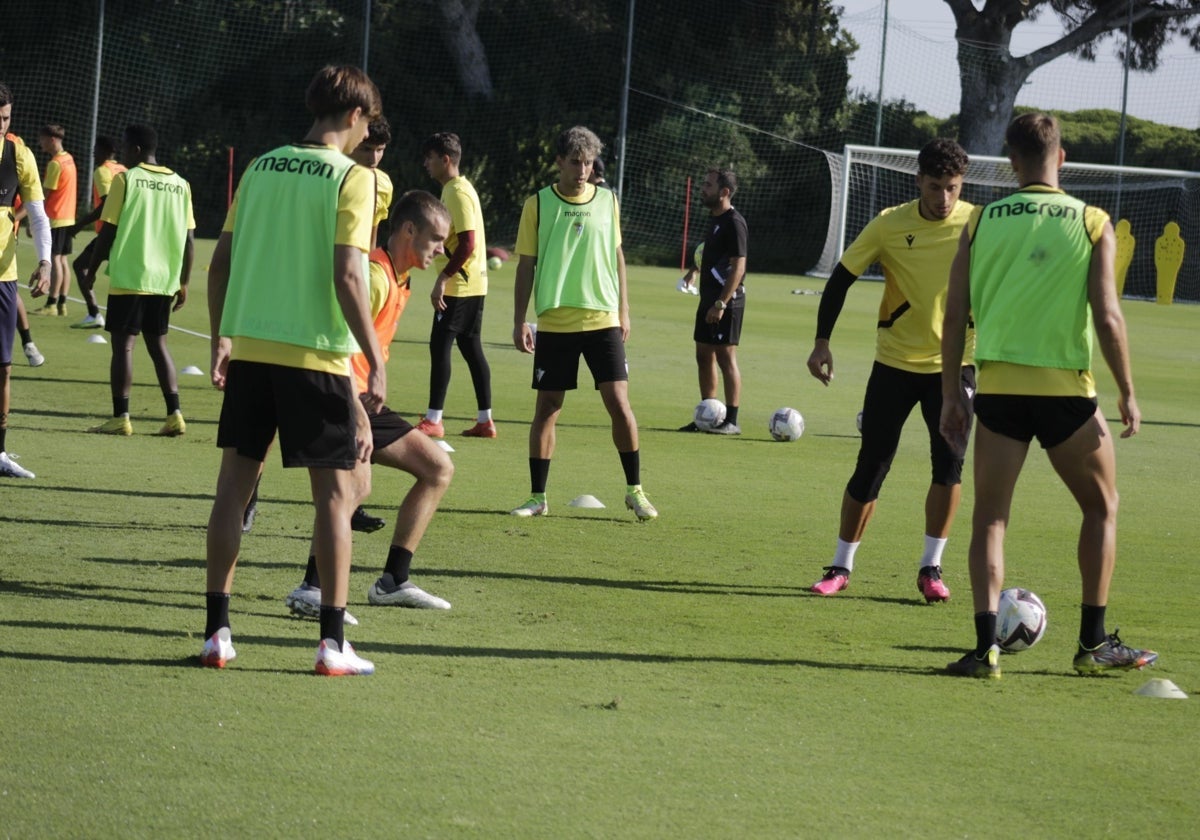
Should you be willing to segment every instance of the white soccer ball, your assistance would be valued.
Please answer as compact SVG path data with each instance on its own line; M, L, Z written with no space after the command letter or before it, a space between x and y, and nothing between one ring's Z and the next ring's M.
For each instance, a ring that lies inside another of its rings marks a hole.
M696 407L694 413L694 424L703 431L710 431L723 423L726 417L726 406L720 401L714 398L709 398L701 401Z
M997 622L997 643L1004 652L1013 653L1025 650L1031 647L1041 639L1047 626L1047 612L1043 603L1035 593L1022 588L1010 588L1002 591L1000 595Z
M801 414L793 408L785 407L776 410L770 418L768 427L771 435L776 441L794 441L801 437L805 428L805 423Z

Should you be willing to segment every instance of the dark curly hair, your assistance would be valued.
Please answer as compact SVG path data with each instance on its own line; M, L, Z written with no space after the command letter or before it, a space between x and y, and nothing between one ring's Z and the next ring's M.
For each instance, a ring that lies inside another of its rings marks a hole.
M918 170L920 174L939 178L966 174L969 162L968 155L955 140L944 138L937 138L924 145L918 156Z

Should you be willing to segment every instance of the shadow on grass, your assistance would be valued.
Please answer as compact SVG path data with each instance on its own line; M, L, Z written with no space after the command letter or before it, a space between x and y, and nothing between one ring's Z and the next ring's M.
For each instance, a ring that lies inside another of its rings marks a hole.
M418 572L423 576L455 578L486 579L529 582L680 594L717 595L721 596L740 595L759 597L794 597L804 589L794 587L745 585L727 582L639 580L631 580L547 574L428 568L424 567Z
M87 433L90 427L96 425L97 418L104 419L108 417L102 407L94 411L80 412L71 412L41 409L35 410L23 409L12 409L9 416L18 416L69 419L77 419L86 424L77 430L61 429L56 431L75 431ZM144 411L144 413L131 413L130 418L131 422L162 422L162 415ZM216 419L200 417L195 418L185 415L188 426L211 426L215 427L219 424ZM68 380L57 378L43 377L48 381L58 384L70 384L97 385L97 382L86 380Z
M145 523L115 522L85 522L76 520L56 519L34 519L26 517L17 518L9 517L0 517L0 523L6 522L27 525L40 525L52 527L69 526L73 528L93 528L103 530L172 532L177 531L198 531L202 533L206 530L206 523L183 523L167 525L154 525Z
M625 510L623 504L619 508L605 508L612 511L604 513L588 512L583 508L573 508L565 503L555 507L549 516L556 520L587 521L634 525L648 525L650 524L636 519L633 513ZM495 516L503 517L512 521L514 527L529 522L534 518L513 516L508 508L494 508L486 509L459 507L443 505L438 508L438 514L453 514ZM370 502L366 502L367 508L371 507ZM383 508L382 504L377 506Z
M585 650L566 650L372 643L360 651L368 655L384 654L449 658L594 662L623 662L635 664L708 664L742 666L829 669L863 672L904 673L921 676L936 675L940 669L875 663L854 663L805 659L703 655L684 655ZM0 659L87 665L121 665L198 668L197 656L143 659L9 650L0 648ZM309 650L315 647L312 639L254 635L236 635L233 642L244 650L259 646ZM239 661L228 670L287 674L293 672L276 669L253 669L244 667L240 656ZM156 633L147 629L111 628L96 627L99 631ZM166 631L161 634L184 639L189 634ZM79 629L69 625L50 625L54 629Z

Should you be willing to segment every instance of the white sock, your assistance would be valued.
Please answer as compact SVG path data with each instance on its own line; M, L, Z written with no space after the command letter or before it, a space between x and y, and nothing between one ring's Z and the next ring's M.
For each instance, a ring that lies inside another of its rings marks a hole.
M492 409L487 409L479 410L477 414L477 423L484 424L492 420Z
M437 423L442 421L443 415L443 410L428 409L425 416L431 423Z
M947 542L947 538L936 538L925 534L924 539L925 548L921 559L919 568L923 568L927 566L941 566L941 559L945 546Z
M861 542L847 542L839 537L837 541L837 547L834 558L831 565L845 568L849 573L853 568L854 556Z

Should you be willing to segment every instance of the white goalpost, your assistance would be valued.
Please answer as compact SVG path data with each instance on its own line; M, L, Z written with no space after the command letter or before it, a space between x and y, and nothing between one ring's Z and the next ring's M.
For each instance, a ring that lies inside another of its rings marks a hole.
M1124 287L1125 297L1154 298L1156 289L1155 242L1169 222L1177 223L1187 250L1176 288L1176 300L1200 301L1200 172L1076 163L1067 162L1060 173L1060 184L1066 192L1107 211L1115 224L1121 219L1128 220L1134 245ZM845 247L880 210L912 200L917 196L913 180L917 172L917 150L848 145L842 155L828 154L833 198L825 244L820 261L811 273L828 277ZM1016 189L1016 181L1007 157L971 156L962 199L981 205L1001 197ZM870 269L866 276L880 276Z

